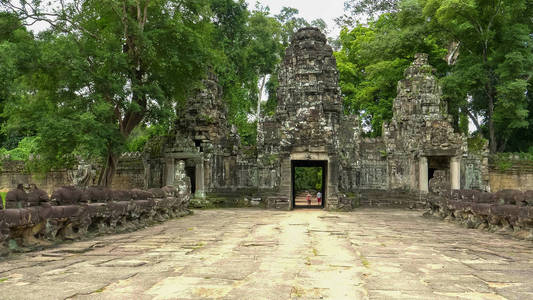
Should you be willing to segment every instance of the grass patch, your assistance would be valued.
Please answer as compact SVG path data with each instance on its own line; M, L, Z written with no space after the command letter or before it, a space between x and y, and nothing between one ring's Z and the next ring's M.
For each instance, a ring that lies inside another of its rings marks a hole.
M6 200L5 200L7 192L0 192L0 196L2 200L2 206L5 210L6 204Z
M0 283L7 281L9 278L0 278Z
M365 257L361 255L361 257L360 258L362 263L365 268L369 268L370 267L370 263L369 262Z

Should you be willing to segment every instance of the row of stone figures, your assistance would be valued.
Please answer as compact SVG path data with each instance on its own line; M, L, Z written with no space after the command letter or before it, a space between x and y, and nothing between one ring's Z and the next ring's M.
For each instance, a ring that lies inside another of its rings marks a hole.
M50 196L44 191L34 185L30 185L28 190L21 184L15 189L8 192L6 196L6 205L0 212L0 255L6 255L14 251L24 251L32 249L38 246L44 246L67 239L74 239L87 235L101 234L133 230L172 218L190 214L188 207L191 197L191 187L189 178L184 175L184 169L177 168L175 185L161 188L153 188L145 191L137 189L129 190L113 190L103 187L80 187L68 186L57 189Z
M510 234L518 238L529 240L533 240L533 190L524 191L514 190L504 190L493 193L484 192L476 190L452 190L451 192L438 194L428 194L427 211L425 216L435 216L444 219L462 224L469 228L485 229L490 231Z

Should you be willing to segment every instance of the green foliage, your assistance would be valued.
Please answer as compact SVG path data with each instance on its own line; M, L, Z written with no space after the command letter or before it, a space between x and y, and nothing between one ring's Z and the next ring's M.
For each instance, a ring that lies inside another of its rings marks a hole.
M283 57L285 49L289 44L291 35L301 27L315 25L325 29L325 22L321 20L314 20L310 23L298 16L298 9L284 7L278 15L272 16L268 7L264 7L258 4L253 10L248 10L244 0L235 1L231 0L211 0L211 8L215 16L214 48L218 59L214 65L214 70L224 91L224 100L228 105L229 121L237 126L244 145L255 145L257 132L257 119L250 116L257 116L258 99L260 100L265 89L269 96L267 104L263 106L263 114L272 115L276 108L275 93L277 86L277 67Z
M163 136L167 134L169 130L168 126L160 125L153 125L149 126L141 126L136 128L131 134L128 139L126 143L126 150L129 152L141 152L144 150L147 143L150 140L154 137Z
M41 34L35 42L38 50L31 69L17 78L18 88L5 107L4 117L8 119L4 130L40 137L38 151L47 167L68 165L75 155L90 159L108 157L104 184L109 184L115 169L118 155L127 148L126 144L130 135L137 126L144 124L158 125L172 118L176 102L183 100L194 87L198 86L207 69L207 64L213 57L211 44L213 27L208 2L192 0L144 1L107 1L76 1L54 8L38 3L34 7L38 10L51 10L60 17L49 21L55 25L50 30ZM2 0L3 5L20 14L21 19L31 21L34 16L33 11L20 10Z
M6 209L6 198L7 192L0 192L0 197L2 201L2 205L3 209Z
M335 53L340 74L340 84L344 97L345 114L357 114L361 116L364 128L368 128L369 136L380 136L383 122L389 120L392 116L392 103L396 95L397 82L403 78L404 71L411 63L416 53L421 52L430 54L430 61L437 69L439 74L445 74L447 67L443 59L446 54L444 44L439 35L432 30L430 22L422 14L422 5L416 1L402 1L399 5L399 11L395 13L386 13L367 25L357 24L351 31L344 27L340 36L341 50Z
M533 164L533 152L529 152L525 153L524 152L516 153L512 153L508 152L506 153L497 153L490 156L490 160L492 161L499 171L505 171L512 167L513 165L518 164L518 165L523 164Z
M516 133L523 132L531 125L531 88L533 73L533 35L533 25L531 18L533 7L530 0L502 0L492 1L474 0L470 1L452 0L430 0L425 2L424 15L432 20L435 27L441 29L449 40L459 44L459 57L444 82L444 89L452 106L460 107L462 111L468 112L475 117L482 117L483 123L477 128L489 138L491 152L510 150L526 150L532 144L531 140L516 142ZM507 149L509 144L515 149Z
M3 114L5 105L20 94L20 85L19 81L20 77L29 72L35 63L37 54L36 45L33 35L26 30L15 14L0 11L0 109L0 124L6 120L6 115ZM8 150L14 148L22 138L18 133L9 134L4 131L0 131L0 147L6 147Z
M361 17L366 18L373 18L378 16L384 13L388 13L393 12L397 10L400 2L400 0L353 0L349 1L345 1L344 5L346 14L341 17L337 18L336 21L339 25L348 26L353 26Z
M25 137L19 142L18 147L14 148L15 149L8 150L4 148L0 148L0 156L4 157L8 155L11 160L28 161L30 154L34 154L38 152L39 138L35 137Z
M342 92L345 96L345 106L347 114L359 114L370 136L379 136L382 122L391 117L391 104L396 94L396 84L417 51L430 54L430 63L436 68L443 87L443 99L458 131L467 133L469 120L476 126L476 131L489 139L491 152L502 151L526 151L533 146L533 132L530 128L533 123L531 88L533 81L533 25L531 18L533 7L530 0L465 1L459 0L410 0L376 1L359 0L346 2L347 17L339 19L340 23L353 27L342 31L339 41L342 47L336 54ZM376 16L366 26L353 22L354 18L363 15Z
M482 153L486 148L488 141L479 134L476 134L467 140L468 144L468 151L472 153Z
M323 185L322 180L323 169L320 167L296 167L295 170L294 180L295 190L298 191L311 190L315 190L320 191Z

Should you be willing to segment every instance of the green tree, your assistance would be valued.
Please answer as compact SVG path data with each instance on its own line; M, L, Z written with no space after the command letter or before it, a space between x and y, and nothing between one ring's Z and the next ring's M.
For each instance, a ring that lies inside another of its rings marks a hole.
M463 100L464 111L470 111L473 121L477 122L478 115L482 117L487 133L491 153L505 150L514 131L529 127L531 101L530 97L533 71L533 23L531 19L533 8L531 0L496 0L492 1L476 0L463 1L457 0L430 0L425 3L424 15L434 21L447 34L448 40L458 43L460 53L452 70L445 82L451 86L447 90L455 90ZM483 132L485 128L479 128Z
M435 33L430 23L422 14L423 6L417 1L405 1L400 4L397 12L382 14L377 20L365 25L359 24L352 30L344 28L340 35L341 50L335 53L340 76L340 85L344 98L345 113L360 115L369 136L380 136L383 122L392 118L392 104L397 92L397 82L403 78L404 70L409 66L413 59L415 53L422 52L430 54L430 63L437 68L439 76L445 75L447 68L444 58L447 52L439 35Z
M134 129L144 122L157 123L171 119L174 103L185 98L190 88L199 82L206 72L206 63L210 58L210 34L212 29L208 7L206 1L190 0L181 1L119 0L86 0L66 3L50 8L39 1L23 2L18 6L11 1L0 1L3 7L20 15L21 19L31 21L44 20L52 26L51 31L44 35L42 61L38 70L26 78L27 90L33 91L17 98L10 106L8 123L11 129L35 127L40 139L40 151L47 160L64 165L73 154L105 154L105 166L101 173L99 184L110 185L126 141Z
M353 0L344 2L345 10L345 14L335 20L338 25L346 27L352 27L362 22L359 20L371 19L369 20L375 19L382 14L387 13L391 13L396 12L399 8L401 0Z
M26 74L31 71L38 57L37 44L32 34L26 30L15 14L4 12L0 12L0 108L0 114L4 111L4 107L8 102L16 97L20 92L20 88L19 79ZM0 133L0 147L5 147L9 149L14 149L22 138L17 132L8 133L2 130ZM0 117L0 124L5 121L5 117Z

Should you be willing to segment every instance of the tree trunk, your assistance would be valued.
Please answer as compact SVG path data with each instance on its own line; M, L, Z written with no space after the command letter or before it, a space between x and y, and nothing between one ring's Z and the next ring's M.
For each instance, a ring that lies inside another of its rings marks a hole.
M106 164L104 169L100 175L99 180L99 184L100 186L111 187L112 181L115 174L118 163L118 156L110 151L109 150L107 157Z
M495 131L493 119L494 111L494 97L493 93L489 90L489 95L488 116L489 138L489 147L490 153L494 154L495 153L497 152L497 143L495 135Z

